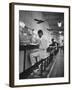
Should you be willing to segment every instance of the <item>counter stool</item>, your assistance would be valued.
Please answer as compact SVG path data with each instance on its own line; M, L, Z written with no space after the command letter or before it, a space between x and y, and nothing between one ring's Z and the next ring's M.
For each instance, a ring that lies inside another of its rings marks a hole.
M40 60L42 61L41 64L41 68L40 66L41 74L40 73L41 77L43 72L44 71L46 70L46 66L47 60L46 62L47 58L45 58Z

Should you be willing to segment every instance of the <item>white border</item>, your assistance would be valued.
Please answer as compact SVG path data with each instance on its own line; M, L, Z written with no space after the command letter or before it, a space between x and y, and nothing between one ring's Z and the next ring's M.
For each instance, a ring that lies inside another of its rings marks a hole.
M69 45L69 41L68 43L69 37L69 20L68 16L69 18L68 10L70 9L66 8L48 7L36 6L32 6L24 5L26 6L22 5L24 6L18 5L16 5L14 6L15 10L14 8L14 13L15 19L14 17L15 22L14 20L15 24L14 31L15 40L14 41L15 46L14 44L15 48L15 52L14 50L15 54L14 61L14 68L15 66L14 71L14 81L15 79L14 85L28 85L33 84L31 85L36 84L45 84L43 83L47 84L50 83L48 84L53 83L57 83L68 82L69 73L68 69L69 71L69 63L68 59L69 55L68 57L69 53L69 47L68 49ZM64 53L65 51L64 56L65 56L64 59L64 75L66 75L62 78L53 78L39 79L27 79L19 80L19 10L38 11L53 12L61 12L62 13L63 11L64 15L64 45L65 43L64 50L65 50Z

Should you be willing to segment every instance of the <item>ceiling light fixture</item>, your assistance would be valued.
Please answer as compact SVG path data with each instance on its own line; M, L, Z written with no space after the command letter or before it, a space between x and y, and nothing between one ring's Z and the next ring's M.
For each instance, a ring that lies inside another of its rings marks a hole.
M60 21L57 23L58 27L61 27L62 26L62 22Z
M59 34L62 34L62 31L59 31Z

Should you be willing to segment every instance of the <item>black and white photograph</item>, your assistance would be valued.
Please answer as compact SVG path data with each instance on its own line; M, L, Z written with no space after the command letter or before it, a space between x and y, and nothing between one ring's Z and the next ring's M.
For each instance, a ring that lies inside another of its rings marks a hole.
M45 78L60 77L64 77L64 13L48 12L31 11L26 11L20 10L19 13L19 47L20 45L19 54L19 77L20 79L39 78Z
M65 83L69 83L69 78L70 80L69 73L70 73L69 70L70 63L69 56L69 27L70 29L69 20L69 7L64 6L60 6L36 5L25 4L23 5L15 4L13 5L14 9L13 8L14 15L14 19L13 23L14 22L13 26L15 27L13 28L14 34L14 62L11 63L14 63L14 71L12 71L14 76L14 85L38 85L49 84ZM12 65L11 67L13 67Z

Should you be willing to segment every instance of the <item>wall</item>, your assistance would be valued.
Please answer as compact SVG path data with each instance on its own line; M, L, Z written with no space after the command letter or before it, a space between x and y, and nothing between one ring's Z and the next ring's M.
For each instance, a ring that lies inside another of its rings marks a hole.
M50 4L65 5L71 5L71 16L72 14L72 0L0 0L0 90L9 90L13 89L8 86L9 78L9 2L14 2L12 1L16 2L14 1L19 2L34 3ZM31 87L17 88L12 88L15 90L25 90L23 89L28 90L35 90L39 89L44 90L45 89L46 90L50 89L48 90L59 90L57 89L62 90L72 90L72 77L71 79L71 84L69 85L55 85L51 86L53 85L49 86L45 86L41 87L43 86L35 87ZM71 62L71 69L72 67L72 60ZM72 75L72 68L71 70L71 77ZM71 41L71 45L72 47L72 43ZM72 37L72 36L71 34L71 39ZM72 17L71 20L72 22ZM72 25L71 28L72 30ZM70 33L72 34L72 32Z

